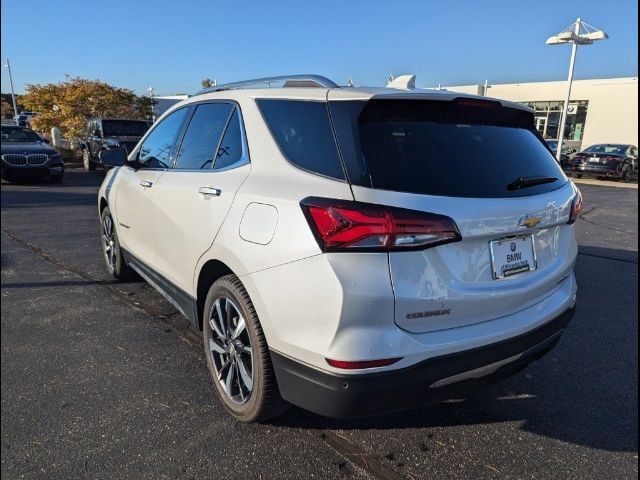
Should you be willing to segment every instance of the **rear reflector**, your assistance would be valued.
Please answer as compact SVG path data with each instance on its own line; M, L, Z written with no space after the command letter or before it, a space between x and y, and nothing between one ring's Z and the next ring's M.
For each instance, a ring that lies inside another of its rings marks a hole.
M455 222L450 218L442 215L359 202L310 197L303 200L301 206L321 249L325 251L375 251L418 250L461 240L461 236Z
M344 361L340 360L326 359L327 363L331 366L336 368L345 369L363 369L381 367L387 366L395 363L399 361L403 357L395 357L397 358L381 359L376 360L354 361Z
M570 215L569 224L573 224L578 218L584 208L583 198L579 190L576 187L576 193L573 199L571 207Z

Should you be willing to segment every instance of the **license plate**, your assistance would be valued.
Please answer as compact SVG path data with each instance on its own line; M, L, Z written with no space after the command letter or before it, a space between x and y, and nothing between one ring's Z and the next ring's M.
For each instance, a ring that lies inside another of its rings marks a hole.
M520 273L532 271L537 268L536 258L533 239L533 235L520 236L490 241L490 248L494 280L504 278Z
M599 163L600 161L599 157L595 156L593 158L592 156L589 160L590 163Z

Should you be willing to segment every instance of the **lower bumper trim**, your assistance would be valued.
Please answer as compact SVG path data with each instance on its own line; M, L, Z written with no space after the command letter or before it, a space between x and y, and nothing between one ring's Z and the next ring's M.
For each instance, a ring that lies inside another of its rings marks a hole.
M448 399L457 398L470 391L509 376L524 368L531 362L540 358L555 346L564 330L574 315L575 308L571 308L544 325L522 335L481 347L429 359L407 368L377 373L344 375L323 371L300 363L275 351L271 351L271 357L281 395L286 401L321 415L334 418L357 418L416 408Z

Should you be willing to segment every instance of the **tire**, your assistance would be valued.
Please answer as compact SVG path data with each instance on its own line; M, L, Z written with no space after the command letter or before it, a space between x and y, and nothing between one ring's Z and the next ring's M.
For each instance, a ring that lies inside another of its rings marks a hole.
M576 177L579 179L583 177L583 175L581 174L576 174Z
M52 183L61 183L63 179L63 174L51 175L50 173L49 178L49 182Z
M83 151L83 162L85 171L95 171L96 167L94 162L92 161L91 154L88 148L84 148Z
M115 278L122 280L129 280L135 278L135 273L126 263L123 258L114 223L110 212L109 207L105 207L101 215L101 235L103 255L107 269ZM110 228L107 226L110 221Z
M627 168L627 169L623 174L621 178L621 180L625 183L629 183L631 179L631 168Z
M205 303L203 314L203 335L205 355L214 387L219 398L228 412L242 422L261 422L279 415L288 410L289 406L280 396L270 357L268 346L251 300L240 280L234 275L228 275L219 279L210 287ZM244 320L244 328L239 327L241 320Z

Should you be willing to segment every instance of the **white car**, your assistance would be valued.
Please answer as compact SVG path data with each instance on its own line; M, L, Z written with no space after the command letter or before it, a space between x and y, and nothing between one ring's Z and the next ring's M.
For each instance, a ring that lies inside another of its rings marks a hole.
M565 176L534 127L532 111L518 104L440 91L340 87L319 75L270 78L213 87L171 107L126 157L120 148L101 153L103 163L111 168L98 193L106 267L119 279L134 270L156 288L203 332L205 354L216 391L227 410L242 421L260 421L283 412L290 403L332 418L357 417L423 406L515 372L553 348L574 313L577 287L573 271L577 253L574 223L583 207L580 192Z

